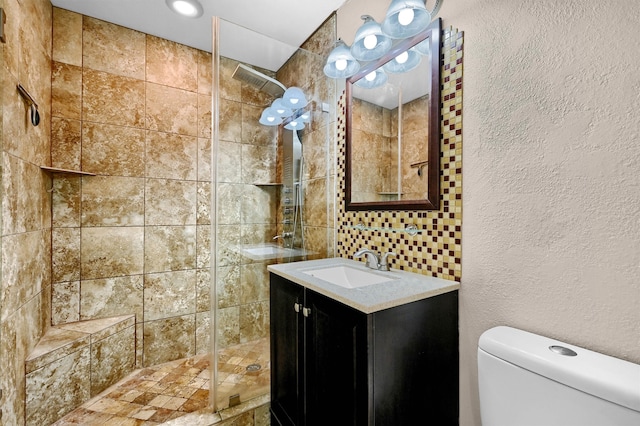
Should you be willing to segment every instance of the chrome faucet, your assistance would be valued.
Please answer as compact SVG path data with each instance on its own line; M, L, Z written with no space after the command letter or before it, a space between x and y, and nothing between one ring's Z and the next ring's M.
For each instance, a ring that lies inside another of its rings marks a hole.
M358 258L364 255L368 256L367 257L366 266L372 269L387 271L389 271L388 257L392 255L392 256L396 256L396 254L392 252L385 253L382 257L377 253L367 248L362 248L364 249L359 250L354 254L354 258Z

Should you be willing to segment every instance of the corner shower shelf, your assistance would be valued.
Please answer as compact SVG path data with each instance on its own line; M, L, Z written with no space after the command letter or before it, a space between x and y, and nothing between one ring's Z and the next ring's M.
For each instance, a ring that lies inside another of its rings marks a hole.
M253 183L253 185L258 186L280 186L283 184L281 183L275 182L271 183L263 182L255 182L257 183Z
M45 166L40 166L41 170L42 170L49 173L56 174L61 174L81 176L96 176L96 174L88 172L58 168L51 167Z

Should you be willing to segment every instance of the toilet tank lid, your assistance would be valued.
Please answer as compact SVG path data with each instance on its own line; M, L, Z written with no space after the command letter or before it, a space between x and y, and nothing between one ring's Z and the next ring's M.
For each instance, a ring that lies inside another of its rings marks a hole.
M483 332L478 345L481 350L510 363L553 380L597 397L640 412L640 365L578 347L552 339L506 326L499 326ZM562 355L551 350L550 346L559 346L567 348L575 352L576 356Z

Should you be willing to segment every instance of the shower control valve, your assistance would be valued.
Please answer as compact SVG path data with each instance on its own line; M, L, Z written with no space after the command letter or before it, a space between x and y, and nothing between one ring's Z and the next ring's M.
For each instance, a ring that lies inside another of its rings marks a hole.
M291 232L284 232L280 235L275 235L277 236L273 237L273 240L281 239L285 238L289 238L293 236L293 233Z

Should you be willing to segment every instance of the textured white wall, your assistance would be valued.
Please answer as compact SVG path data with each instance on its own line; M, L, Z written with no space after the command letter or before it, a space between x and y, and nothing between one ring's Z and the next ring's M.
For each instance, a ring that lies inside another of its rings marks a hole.
M461 426L480 425L477 385L476 352L478 338L483 331L500 324L517 327L640 364L640 38L637 33L640 20L640 3L632 0L445 0L440 13L444 25L464 30L463 121L463 183L462 284L460 298ZM359 15L386 9L387 0L350 0L338 14L338 33L352 36L359 23Z

